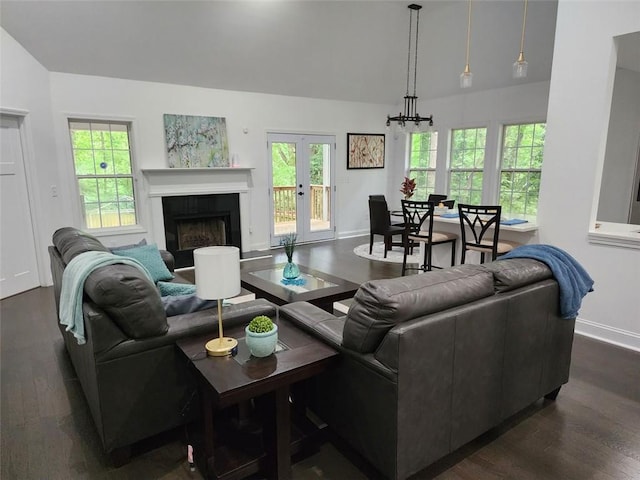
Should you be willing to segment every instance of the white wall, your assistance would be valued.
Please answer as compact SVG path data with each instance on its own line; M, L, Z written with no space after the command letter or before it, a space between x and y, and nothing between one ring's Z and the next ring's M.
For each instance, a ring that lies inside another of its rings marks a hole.
M50 243L51 235L60 222L60 214L65 208L64 196L51 197L51 185L58 185L58 175L54 140L52 134L52 120L49 81L49 72L3 29L0 29L0 109L4 112L24 114L26 133L25 169L27 174L31 205L40 280L42 284L51 284L51 278L47 248ZM8 227L3 224L2 228Z
M251 199L252 232L242 231L243 239L249 238L250 249L263 249L268 247L268 162L266 132L300 132L330 134L336 135L337 230L339 237L368 232L367 196L371 191L385 193L388 168L372 170L346 170L346 132L384 133L386 115L390 107L352 102L332 101L220 90L69 74L51 73L52 102L60 168L68 170L72 179L66 116L127 118L134 122L134 152L139 168L167 168L163 123L163 113L226 117L230 152L238 154L240 166L253 167ZM147 210L147 232L153 231ZM69 215L67 222L72 223L74 219ZM148 210L148 202L142 207Z
M630 202L634 188L634 179L637 160L638 144L640 137L640 73L622 68L616 68L615 78L606 147L605 159L597 217L597 220L609 222L628 223Z
M544 227L540 232L540 242L556 245L569 251L588 271L595 281L594 291L584 298L576 330L640 350L640 250L591 244L587 240L587 231L595 219L600 187L616 62L613 37L640 30L640 2L582 1L560 0L559 4L552 73L550 85L544 167L541 188L539 217Z

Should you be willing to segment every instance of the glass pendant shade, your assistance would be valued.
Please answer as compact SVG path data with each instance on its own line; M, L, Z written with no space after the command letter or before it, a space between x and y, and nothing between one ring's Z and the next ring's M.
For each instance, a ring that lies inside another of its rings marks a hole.
M460 87L463 88L470 88L472 85L472 80L473 76L472 72L471 72L468 64L467 64L464 71L460 76Z
M522 52L521 52L520 56L517 61L513 63L513 78L525 78L527 75L528 62L524 58Z

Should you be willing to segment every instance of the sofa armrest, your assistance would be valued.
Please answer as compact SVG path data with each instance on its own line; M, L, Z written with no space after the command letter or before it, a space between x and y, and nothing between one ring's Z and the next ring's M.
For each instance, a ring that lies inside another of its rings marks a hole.
M169 328L165 334L141 339L128 339L101 353L96 352L96 362L104 362L117 358L135 354L148 350L174 344L179 339L218 332L217 310L214 308L181 315L177 315L167 318ZM276 316L276 306L265 299L259 299L235 305L224 307L223 316L225 329L229 329L239 325L247 324L254 317L259 315Z
M337 317L308 302L296 302L279 307L279 317L290 321L320 340L328 344L340 352L342 357L347 357L360 365L370 369L385 378L396 381L397 373L390 369L375 358L373 353L361 353L342 346L342 334L344 326L345 317Z
M337 317L326 311L318 307L307 302L294 302L280 307L280 316L283 317L334 347L340 347L342 342L342 336L344 325L344 317Z
M169 271L174 272L175 268L175 261L174 257L172 253L166 250L159 250L162 259L166 265Z

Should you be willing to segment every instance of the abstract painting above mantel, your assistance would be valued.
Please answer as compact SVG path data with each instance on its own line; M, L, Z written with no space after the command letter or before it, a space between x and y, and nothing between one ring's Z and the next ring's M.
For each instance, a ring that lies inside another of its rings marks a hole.
M230 163L227 136L226 121L224 117L212 117L164 114L164 125L169 168L206 168L229 167Z

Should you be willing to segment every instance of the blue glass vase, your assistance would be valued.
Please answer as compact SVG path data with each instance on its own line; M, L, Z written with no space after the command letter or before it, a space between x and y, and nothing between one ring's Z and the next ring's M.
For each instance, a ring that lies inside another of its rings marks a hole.
M293 262L291 258L288 258L288 262L285 265L283 271L283 278L288 279L293 279L297 278L300 274L300 271L298 266Z

